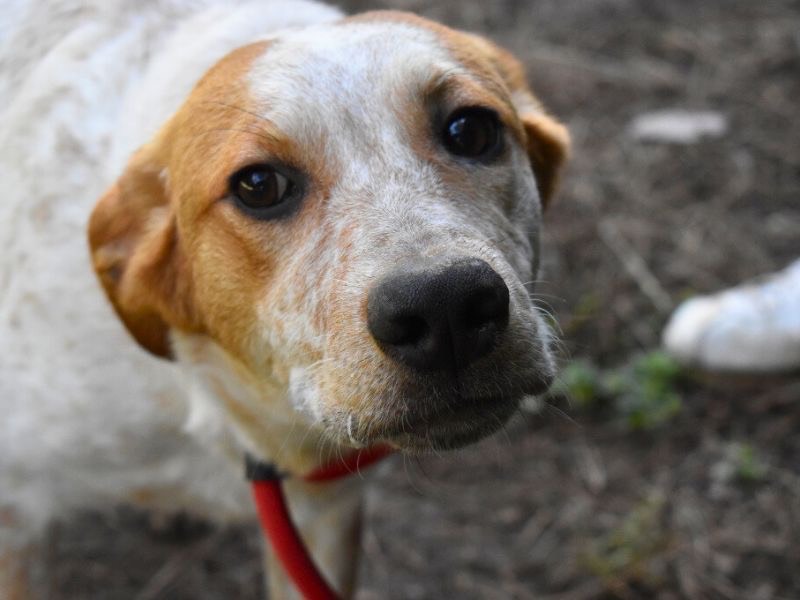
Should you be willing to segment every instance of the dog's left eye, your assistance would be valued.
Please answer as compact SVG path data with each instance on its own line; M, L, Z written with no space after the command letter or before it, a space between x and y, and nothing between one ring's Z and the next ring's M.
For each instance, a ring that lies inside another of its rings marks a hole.
M502 128L497 114L489 109L478 107L471 107L458 110L449 116L442 135L443 144L448 151L457 156L483 160L489 160L495 157L502 149Z
M285 175L269 165L254 165L241 170L232 176L230 182L230 189L231 193L242 207L260 217L268 217L279 211L279 207L283 204L293 195L294 187L293 182Z

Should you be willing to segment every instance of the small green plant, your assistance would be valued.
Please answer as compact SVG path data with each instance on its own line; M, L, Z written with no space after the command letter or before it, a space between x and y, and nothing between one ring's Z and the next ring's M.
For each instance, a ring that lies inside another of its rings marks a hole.
M740 480L747 483L756 483L763 480L766 476L768 471L768 466L761 460L756 451L750 444L743 443L741 444L735 444L732 451L736 477Z
M554 387L552 394L568 398L580 409L594 409L611 407L615 413L623 418L627 426L634 430L649 430L659 427L674 418L682 410L682 400L677 388L682 376L681 367L671 358L661 351L654 351L635 358L620 367L603 371L585 361L576 361L566 367L561 374L559 384Z
M586 409L597 403L605 393L602 385L601 374L595 366L585 361L575 361L564 368L559 377L559 381L554 388L553 393L567 397L580 408Z
M636 430L648 430L653 429L669 421L676 416L682 409L681 395L675 390L681 375L681 369L674 360L662 352L651 352L636 359L622 374L621 381L616 382L618 394L616 404L621 414L625 417L630 428Z
M603 304L599 294L590 292L585 294L579 298L574 308L572 318L560 325L563 327L564 334L568 334L577 330L587 321L592 319L602 308Z
M593 542L582 558L587 570L603 580L610 589L623 588L632 583L657 584L658 570L654 565L656 559L670 548L670 537L663 523L663 513L666 503L662 495L652 495L638 503L620 524L606 535Z

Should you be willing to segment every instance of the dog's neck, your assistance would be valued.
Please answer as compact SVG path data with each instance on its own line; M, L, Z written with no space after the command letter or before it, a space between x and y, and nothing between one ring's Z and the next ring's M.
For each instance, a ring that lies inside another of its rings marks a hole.
M243 365L206 336L185 334L174 330L172 338L178 363L186 379L185 384L189 406L187 429L197 437L220 448L232 460L241 462L245 452L274 463L282 470L298 474L308 473L342 449L328 438L320 427L314 425L312 417L298 410L290 400L289 385L267 375L256 377Z

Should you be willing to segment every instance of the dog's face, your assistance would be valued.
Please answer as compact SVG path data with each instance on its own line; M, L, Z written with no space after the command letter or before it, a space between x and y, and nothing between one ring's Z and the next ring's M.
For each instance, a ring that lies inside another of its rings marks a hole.
M134 156L125 174L97 205L90 224L90 242L97 271L121 318L142 345L158 355L169 356L168 330L195 333L224 349L245 379L269 381L316 424L345 443L366 444L385 439L406 449L458 447L501 426L525 395L543 392L553 376L547 329L528 294L537 274L540 207L551 196L568 143L565 130L544 113L525 85L519 65L503 51L477 37L456 32L415 17L393 13L377 13L293 32L236 50L212 69L157 137ZM275 398L263 398L266 413Z

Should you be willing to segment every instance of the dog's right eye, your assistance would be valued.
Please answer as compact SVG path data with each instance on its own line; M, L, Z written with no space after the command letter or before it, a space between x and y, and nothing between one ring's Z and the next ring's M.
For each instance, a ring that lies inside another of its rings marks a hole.
M239 205L248 213L259 218L268 218L278 216L284 213L285 204L295 196L296 187L293 181L286 175L269 165L254 165L241 170L232 176L230 180L230 191Z

